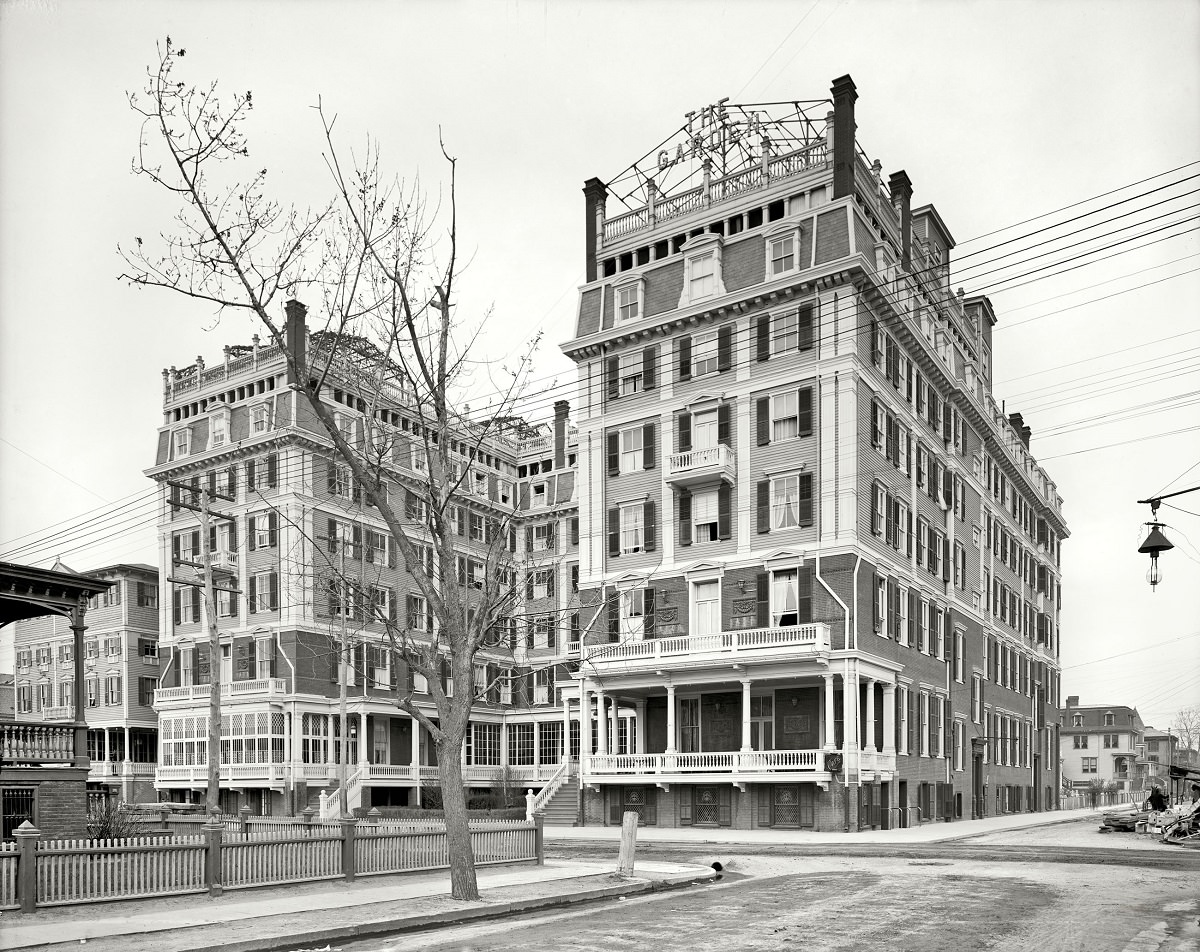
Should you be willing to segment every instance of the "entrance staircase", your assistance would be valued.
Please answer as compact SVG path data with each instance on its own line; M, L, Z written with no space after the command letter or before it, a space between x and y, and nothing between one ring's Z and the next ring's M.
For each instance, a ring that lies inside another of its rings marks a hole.
M572 777L564 780L559 788L545 805L543 810L544 824L548 826L568 827L578 825L578 804L579 790L577 778Z

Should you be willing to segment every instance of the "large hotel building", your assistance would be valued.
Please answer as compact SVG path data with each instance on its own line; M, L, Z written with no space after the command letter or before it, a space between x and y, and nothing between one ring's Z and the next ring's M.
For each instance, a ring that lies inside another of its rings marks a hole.
M584 824L611 824L632 809L648 824L852 829L1054 808L1058 793L1060 541L1068 535L1055 485L1030 453L1030 429L992 399L992 303L949 285L953 237L933 204L912 207L913 184L902 170L886 177L855 143L855 84L842 76L826 101L749 108L724 103L693 113L676 136L611 181L584 184L586 276L567 353L579 366L573 425L564 401L540 427L516 422L481 446L464 433L458 577L472 579L493 516L512 520L518 591L507 648L478 658L480 694L464 754L469 785L556 789L549 815ZM438 772L431 744L392 700L397 689L426 690L386 649L380 627L322 583L320 565L349 565L380 607L434 638L433 623L381 521L332 459L331 442L288 380L282 353L261 345L228 349L222 362L166 372L155 478L162 482L158 789L181 799L201 789L210 666L221 665L223 789L227 804L268 812L301 811L336 783L340 737L335 643L352 640L349 800L357 808L415 805ZM424 461L406 393L362 394L350 372L323 392L344 431L361 444L389 432L391 493L406 494L406 515L419 524ZM176 560L194 561L200 548L196 514L173 505L170 478L233 496L211 541L240 594L220 597L221 657L210 658L196 588L170 583ZM291 339L319 353L324 339L302 333L303 307L290 304Z

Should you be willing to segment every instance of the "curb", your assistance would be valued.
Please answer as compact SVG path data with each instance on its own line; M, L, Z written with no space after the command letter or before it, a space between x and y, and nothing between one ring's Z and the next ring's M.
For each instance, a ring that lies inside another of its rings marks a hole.
M416 916L392 917L315 931L259 937L235 942L224 941L209 945L188 946L185 952L271 952L299 944L308 946L339 940L361 939L444 927L486 919L497 919L555 907L562 907L621 896L680 888L717 877L715 871L697 866L695 873L674 875L652 880L632 879L627 882L558 895L515 900Z

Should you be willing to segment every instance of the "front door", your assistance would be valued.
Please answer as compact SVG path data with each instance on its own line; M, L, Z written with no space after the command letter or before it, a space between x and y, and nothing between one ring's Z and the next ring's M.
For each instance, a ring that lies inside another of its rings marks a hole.
M973 795L972 818L978 819L984 817L986 812L984 781L983 758L981 753L973 756L973 766L972 770L973 778Z

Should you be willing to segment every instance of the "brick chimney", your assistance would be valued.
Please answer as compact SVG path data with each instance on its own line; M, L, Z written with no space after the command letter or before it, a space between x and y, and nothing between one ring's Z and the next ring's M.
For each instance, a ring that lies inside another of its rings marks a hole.
M1031 428L1024 424L1022 413L1012 413L1007 416L1010 423L1017 432L1025 448L1029 450L1031 435Z
M585 182L583 190L585 198L585 251L586 281L590 283L597 279L597 266L596 253L603 225L607 192L605 184L597 178L591 178Z
M557 400L554 405L554 469L558 471L564 469L566 465L566 453L567 425L570 403L565 400Z
M834 109L833 199L854 194L855 133L856 129L854 105L858 95L851 76L845 75L834 80L831 87Z
M913 190L911 181L903 169L890 175L889 180L889 187L890 195L893 205L899 203L901 239L902 245L901 265L904 271L911 272L911 199Z
M286 350L295 357L295 365L301 368L306 367L306 332L305 319L307 310L305 305L295 299L291 299L285 303L286 322L284 332ZM289 387L301 386L302 382L290 364L287 379Z

